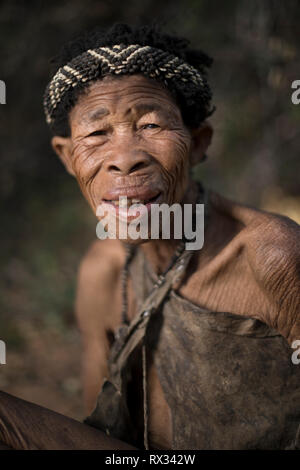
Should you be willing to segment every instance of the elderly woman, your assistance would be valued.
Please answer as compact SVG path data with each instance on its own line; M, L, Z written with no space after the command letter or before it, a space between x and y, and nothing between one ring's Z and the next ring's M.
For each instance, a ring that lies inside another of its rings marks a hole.
M158 236L146 238L120 235L120 225L112 237L94 243L82 262L79 277L76 310L84 348L84 387L88 418L82 424L4 394L0 395L0 437L4 443L14 448L126 448L125 442L138 448L155 449L283 449L300 447L300 366L292 357L296 340L300 338L299 303L300 296L299 255L299 226L287 218L256 210L228 200L192 180L191 168L204 159L214 131L207 120L214 110L205 68L212 62L206 54L189 48L189 41L167 35L152 27L131 28L126 25L117 25L107 31L96 30L65 46L56 61L57 69L45 92L44 104L47 121L53 133L52 146L71 175L75 176L85 197L100 221L113 219L128 227L138 216L139 208L151 228L155 205L180 206L185 224L191 228L198 224L197 209L203 203L205 207L204 221L205 239L202 249L187 249L186 230L179 238L172 228L167 238L162 236L163 221L158 221Z

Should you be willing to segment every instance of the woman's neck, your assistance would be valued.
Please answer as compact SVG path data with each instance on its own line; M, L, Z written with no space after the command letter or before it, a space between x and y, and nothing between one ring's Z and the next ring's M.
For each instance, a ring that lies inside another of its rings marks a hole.
M161 239L151 240L142 244L141 247L144 253L146 258L149 262L155 272L159 274L165 271L169 264L171 259L182 240L178 239L170 238L172 239ZM184 204L194 204L197 202L198 192L197 183L194 181L189 181L188 189L181 203L182 209L182 221L183 219Z

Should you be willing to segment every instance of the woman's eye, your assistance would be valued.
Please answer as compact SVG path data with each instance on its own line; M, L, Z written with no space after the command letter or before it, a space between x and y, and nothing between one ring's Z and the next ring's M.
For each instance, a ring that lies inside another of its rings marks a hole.
M144 129L150 129L159 128L160 126L156 124L152 123L148 123L150 124L146 124L141 127Z
M88 137L92 136L96 136L105 135L106 133L106 131L104 130L99 130L95 131L89 134Z

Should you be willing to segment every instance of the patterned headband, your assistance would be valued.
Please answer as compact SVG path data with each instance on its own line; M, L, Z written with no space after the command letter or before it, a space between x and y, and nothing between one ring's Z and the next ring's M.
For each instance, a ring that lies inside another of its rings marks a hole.
M180 82L181 86L188 83L202 93L202 102L208 106L211 95L209 88L204 76L195 68L176 56L157 48L135 44L130 46L121 44L107 47L101 47L94 49L90 49L71 60L68 64L60 68L47 86L44 96L44 107L47 124L52 125L55 121L59 106L67 93L72 89L91 81L109 74L124 74L141 73L147 77L161 80L168 88L176 88L176 82Z

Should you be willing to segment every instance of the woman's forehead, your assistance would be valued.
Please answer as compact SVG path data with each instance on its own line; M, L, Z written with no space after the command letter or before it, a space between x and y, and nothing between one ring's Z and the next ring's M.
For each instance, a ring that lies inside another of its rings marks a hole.
M154 111L163 113L165 112L180 113L176 103L169 91L163 85L156 81L147 78L141 75L132 75L121 77L106 77L93 83L89 88L88 92L79 97L78 101L70 113L70 120L82 121L100 119L111 113L125 113L133 110L139 114Z

